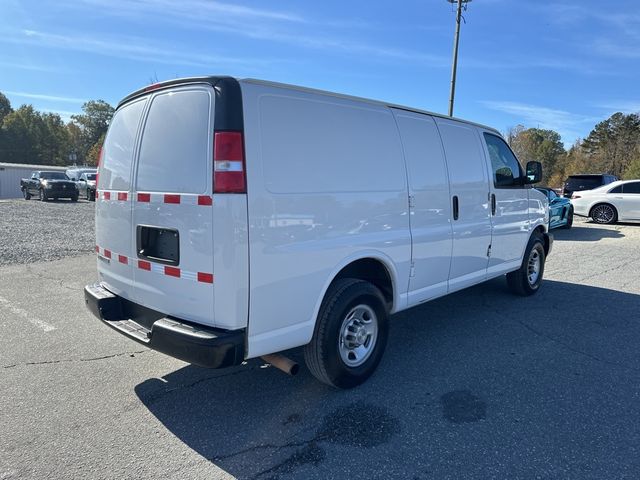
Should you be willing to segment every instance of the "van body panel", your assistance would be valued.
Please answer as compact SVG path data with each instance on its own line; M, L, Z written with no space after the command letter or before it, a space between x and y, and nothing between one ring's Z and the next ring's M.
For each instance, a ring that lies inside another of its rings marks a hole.
M479 136L475 126L444 119L435 119L442 139L449 174L451 197L456 196L458 200L459 216L457 220L452 219L453 231L453 244L449 277L449 291L455 291L479 282L486 278L487 272L489 247L491 243L491 229L488 172Z
M249 273L247 201L246 195L236 194L214 195L213 202L214 223L213 234L213 263L215 267L214 291L215 323L217 327L232 330L246 327L248 321L249 293L250 284Z
M245 145L246 149L251 286L248 348L250 357L266 353L269 343L282 349L298 346L301 339L308 341L312 336L319 297L334 270L344 259L367 251L391 258L398 272L398 282L405 294L408 283L411 249L406 175L399 136L391 110L382 106L362 104L351 100L241 82L245 115Z
M413 305L432 298L446 294L448 282L453 242L453 231L451 221L451 210L449 178L441 140L435 121L431 116L400 110L393 110L400 133L407 170L411 208L410 223L411 229L413 274L410 278L408 287L409 305Z

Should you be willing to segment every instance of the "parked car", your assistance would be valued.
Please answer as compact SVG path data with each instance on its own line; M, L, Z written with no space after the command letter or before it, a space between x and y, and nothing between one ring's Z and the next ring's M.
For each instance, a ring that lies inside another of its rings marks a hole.
M617 176L608 174L582 174L578 175L570 175L564 183L562 195L565 197L570 198L574 192L594 189L600 186L608 184L618 180Z
M97 173L88 173L86 172L81 174L79 179L77 183L80 192L86 195L87 200L94 201L95 199L96 183L96 179Z
M546 196L549 202L549 229L562 228L568 229L572 228L574 211L570 199L558 196L554 189L545 187L534 187Z
M20 183L24 198L28 201L33 195L37 195L41 201L46 201L50 199L68 198L75 202L78 200L78 189L76 183L70 180L63 171L35 171L29 179L22 178Z
M633 221L640 220L640 179L636 180L619 181L591 190L583 191L574 193L571 199L575 214L592 218L594 222L602 224L610 224L620 221Z
M96 246L99 282L85 287L86 304L92 313L118 332L153 349L197 365L220 369L262 356L276 367L292 371L292 362L277 352L304 345L306 365L319 380L335 387L348 388L366 381L380 362L387 340L389 315L504 274L511 289L520 296L538 292L553 239L548 232L548 203L545 196L530 186L541 179L541 163L529 162L524 170L497 129L407 107L256 80L238 80L228 77L202 77L165 82L136 91L119 103L105 139L96 197Z
M65 171L66 175L73 181L79 181L83 173L96 173L97 169L94 167L72 167Z

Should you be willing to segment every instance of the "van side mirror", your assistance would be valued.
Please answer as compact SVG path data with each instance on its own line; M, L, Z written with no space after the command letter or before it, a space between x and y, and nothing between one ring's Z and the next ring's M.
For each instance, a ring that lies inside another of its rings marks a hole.
M539 183L542 178L542 166L540 162L536 161L529 161L526 165L526 173L525 184L532 184Z

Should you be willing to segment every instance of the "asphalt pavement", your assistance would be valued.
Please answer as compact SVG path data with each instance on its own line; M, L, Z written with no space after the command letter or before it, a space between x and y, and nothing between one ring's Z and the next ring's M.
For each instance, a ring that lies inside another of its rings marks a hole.
M149 350L108 329L85 310L82 287L96 278L94 255L84 254L47 262L0 266L0 439L0 479L86 478L177 479L412 479L515 478L638 479L640 473L640 225L601 226L578 221L570 231L558 230L541 292L527 299L510 295L502 278L451 295L393 317L387 350L376 374L360 388L337 392L317 382L303 366L299 375L291 378L257 360L236 368L217 371L198 368ZM302 361L301 351L293 350L291 356Z

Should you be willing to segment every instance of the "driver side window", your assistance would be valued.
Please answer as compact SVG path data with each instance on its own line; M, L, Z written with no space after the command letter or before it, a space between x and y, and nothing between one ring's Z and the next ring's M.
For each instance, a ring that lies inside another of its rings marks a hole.
M521 166L513 153L504 140L494 134L483 133L491 161L494 179L494 186L497 188L505 188L523 185L522 180L523 174Z

